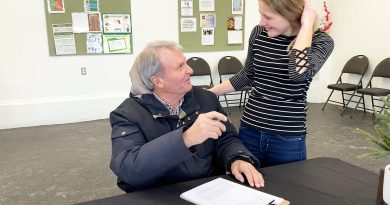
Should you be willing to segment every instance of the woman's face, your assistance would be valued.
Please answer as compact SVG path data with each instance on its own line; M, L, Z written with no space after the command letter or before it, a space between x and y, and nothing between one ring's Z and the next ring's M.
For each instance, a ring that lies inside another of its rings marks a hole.
M292 36L297 34L292 32L293 31L292 27L289 21L279 14L275 12L267 5L261 0L258 1L259 7L260 17L261 17L259 25L263 27L268 31L268 36L270 37L274 37L279 35Z

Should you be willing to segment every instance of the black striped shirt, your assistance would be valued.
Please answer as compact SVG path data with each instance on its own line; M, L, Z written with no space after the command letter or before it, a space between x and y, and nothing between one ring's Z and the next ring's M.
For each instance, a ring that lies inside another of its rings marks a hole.
M296 70L296 58L297 50L293 49L289 56L287 50L288 46L296 36L290 37L281 35L271 38L267 36L267 32L262 26L256 26L252 31L249 43L248 53L244 69L229 79L236 91L247 85L252 85L253 88L245 108L241 121L245 125L256 129L262 131L285 135L297 135L306 134L307 95L307 91L314 76L320 69L333 50L334 44L332 38L325 33L320 31L314 33L311 47L307 48L307 56L308 66L305 72L299 74Z

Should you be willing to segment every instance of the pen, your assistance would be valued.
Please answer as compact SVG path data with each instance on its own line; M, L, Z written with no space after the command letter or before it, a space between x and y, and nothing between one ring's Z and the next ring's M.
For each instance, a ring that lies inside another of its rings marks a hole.
M276 200L273 200L269 202L268 205L274 205L274 203L272 203Z

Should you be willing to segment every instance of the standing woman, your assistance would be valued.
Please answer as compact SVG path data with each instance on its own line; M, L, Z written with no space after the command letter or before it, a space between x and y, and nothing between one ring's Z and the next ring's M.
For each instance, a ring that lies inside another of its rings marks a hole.
M262 167L302 160L306 160L306 145L305 141L306 135L307 91L313 78L323 65L333 50L334 43L331 37L319 30L315 30L317 17L317 13L308 0L258 0L261 19L259 25L255 26L250 37L247 57L244 68L230 79L211 89L216 95L221 95L238 90L249 84L253 87L244 111L239 132L239 137L247 147L260 161Z

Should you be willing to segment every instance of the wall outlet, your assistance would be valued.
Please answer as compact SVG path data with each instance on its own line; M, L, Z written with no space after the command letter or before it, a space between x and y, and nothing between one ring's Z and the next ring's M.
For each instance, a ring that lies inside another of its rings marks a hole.
M81 67L81 75L87 75L87 72L86 67Z

